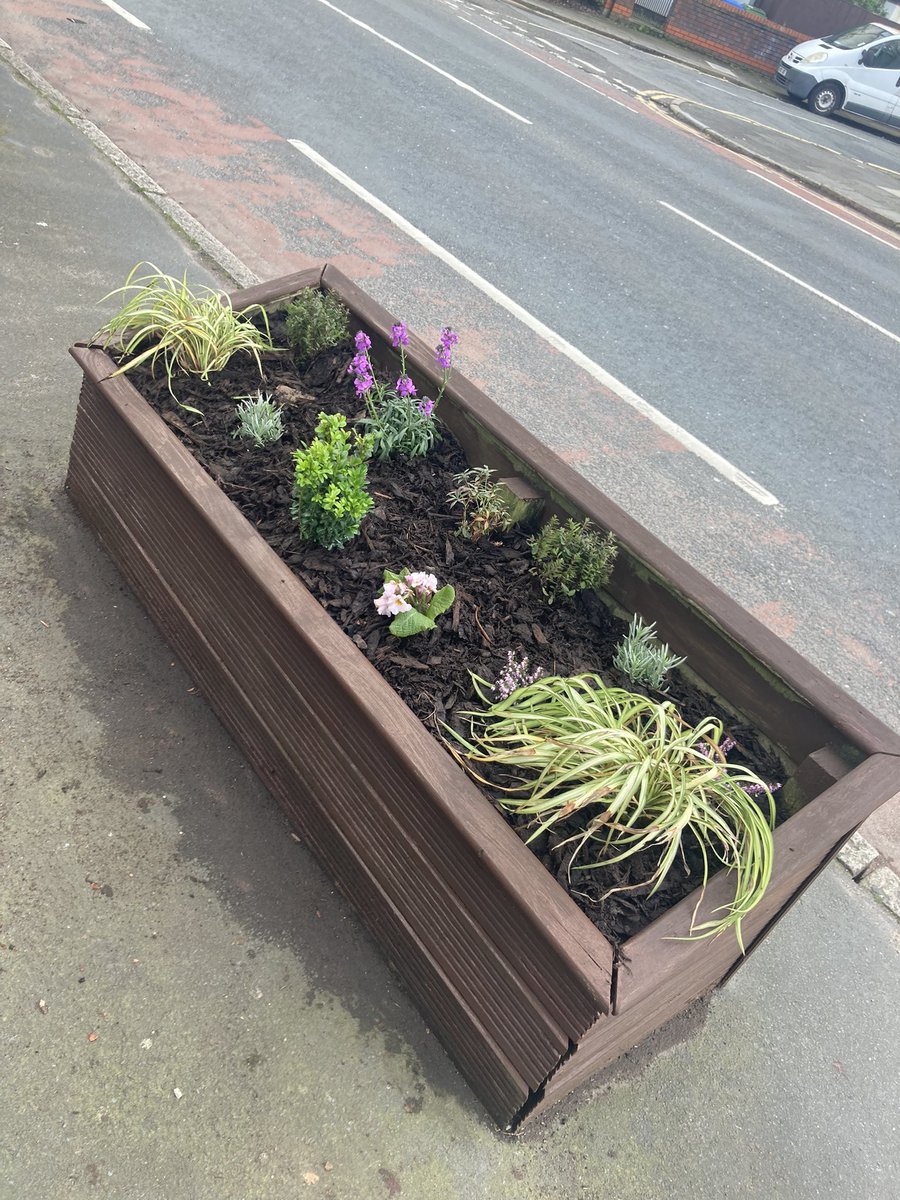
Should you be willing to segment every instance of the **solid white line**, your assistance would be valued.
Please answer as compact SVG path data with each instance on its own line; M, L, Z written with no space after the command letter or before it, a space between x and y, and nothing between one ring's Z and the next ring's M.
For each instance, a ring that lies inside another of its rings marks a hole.
M296 139L288 139L289 144L458 274L623 401L640 413L723 476L763 505L776 505L777 498L705 444L671 420L550 328L338 168L332 164L306 143Z
M505 45L523 54L548 68L561 74L571 81L588 88L602 98L620 106L631 112L636 111L628 105L609 96L605 93L593 87L588 83L552 64L525 49L509 42L504 38L463 17L459 17L460 20L487 35L499 40Z
M134 26L145 31L151 32L150 27L116 3L115 0L101 0L104 4Z
M663 201L658 201L662 206L735 249L799 286L900 345L900 336L881 326L832 297L786 271L674 206Z
M361 21L342 10L328 0L317 1L364 30L428 68L457 86L509 115L520 122L530 125L533 123L520 114L493 99L446 71L379 32L369 25Z
M900 252L900 244L889 241L870 230L834 212L830 209L823 207L817 202L794 191L780 184L766 176L748 168L748 173L793 197L811 206L815 209L832 217L888 247Z
M565 53L564 49L543 38L537 37L533 37L533 40L559 53Z

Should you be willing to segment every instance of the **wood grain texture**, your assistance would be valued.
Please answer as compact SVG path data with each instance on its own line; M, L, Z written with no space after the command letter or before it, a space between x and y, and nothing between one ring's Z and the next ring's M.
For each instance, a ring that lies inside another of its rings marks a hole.
M688 897L623 946L616 964L611 946L579 911L448 755L123 377L109 378L114 364L97 348L77 347L72 352L85 374L67 478L70 494L252 765L364 919L432 1027L494 1119L503 1126L536 1115L725 978L743 960L731 933L706 942L666 940L687 932L697 896ZM440 412L472 458L532 483L554 511L582 514L616 533L624 550L609 590L624 608L640 608L691 661L714 689L792 752L812 801L777 829L774 880L761 905L744 923L747 948L755 946L863 819L900 789L900 739L557 458L467 380L455 375ZM321 281L349 306L355 328L369 332L376 357L390 362L390 327L396 319L328 265L234 293L234 307L271 303ZM407 363L421 390L439 381L430 346L413 336ZM722 873L711 881L700 914L731 898L733 885Z

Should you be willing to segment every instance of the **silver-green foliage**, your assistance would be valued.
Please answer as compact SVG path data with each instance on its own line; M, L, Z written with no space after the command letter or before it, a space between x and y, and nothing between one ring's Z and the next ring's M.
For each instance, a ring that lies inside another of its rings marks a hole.
M570 517L563 526L554 515L530 540L529 544L534 562L533 571L539 577L544 595L551 604L562 596L571 597L581 590L601 588L608 580L619 548L612 533L602 533L587 520L578 522Z
M301 361L308 360L323 350L339 344L349 336L349 313L341 301L331 293L314 288L307 288L296 295L286 309L286 330L288 342Z
M292 513L297 521L301 537L329 549L341 547L358 533L362 519L371 509L373 501L367 490L367 461L372 449L371 437L348 432L344 415L320 413L313 441L294 453L295 473Z
M395 390L387 388L376 380L367 401L367 407L370 415L358 423L373 436L374 456L380 460L386 460L397 455L413 458L426 456L440 438L437 420L429 411L424 410L414 398L400 396Z
M234 436L250 440L256 447L263 447L280 439L284 433L281 408L272 401L269 395L260 390L254 394L242 397L236 397L240 402L236 405L235 414L239 424Z
M173 379L177 369L196 375L208 384L210 373L224 369L235 354L249 353L262 374L261 353L272 349L265 310L256 304L235 313L224 294L208 287L194 291L188 286L186 276L180 281L161 272L150 263L139 263L129 274L124 285L104 298L120 295L128 296L121 308L94 336L106 347L115 342L126 360L114 374L126 373L146 361L154 372L160 359L166 372L170 394L175 398ZM265 329L259 330L247 317L257 309ZM136 274L142 265L151 268L151 273L140 276ZM187 405L181 406L195 412L200 411Z
M493 471L488 465L471 468L454 476L454 481L459 486L447 496L451 507L462 507L462 513L459 534L474 541L493 532L508 530L513 525L504 489L499 482L492 480Z
M476 778L481 763L522 781L502 789L482 778L489 788L502 791L501 806L534 822L533 838L562 821L577 817L580 830L559 844L574 846L570 871L621 862L645 850L660 852L648 881L654 893L690 842L700 848L702 886L719 863L735 874L735 898L698 923L695 912L689 932L691 937L708 937L733 927L741 944L741 921L762 898L771 877L775 807L770 789L748 768L728 762L719 746L724 733L720 722L710 716L695 726L686 725L671 702L657 703L641 695L606 687L600 676L590 674L574 677L544 677L491 704L487 698L488 684L475 677L476 690L486 709L463 714L472 720L470 739L449 730L463 752L455 751ZM747 792L752 787L759 801Z
M655 635L655 623L645 624L639 616L635 616L629 626L628 632L618 645L613 661L615 667L635 682L656 690L660 690L668 671L684 663L686 659L671 653L668 645L659 642Z

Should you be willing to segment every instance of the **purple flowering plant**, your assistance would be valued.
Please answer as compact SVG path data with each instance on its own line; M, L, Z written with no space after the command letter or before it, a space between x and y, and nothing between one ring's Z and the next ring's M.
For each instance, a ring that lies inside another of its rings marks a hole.
M378 378L371 359L371 339L361 330L355 336L355 353L348 367L357 395L366 403L367 415L362 422L374 438L375 454L381 461L400 453L407 457L422 457L430 451L440 437L435 408L442 397L451 373L452 352L460 338L449 326L442 329L440 342L435 351L436 361L442 372L437 398L419 397L414 382L407 372L406 349L410 342L408 328L403 321L391 326L391 345L400 355L400 373L392 385Z
M434 574L422 571L405 571L399 574L385 569L382 591L373 601L379 615L393 617L389 629L396 637L406 637L433 629L437 626L435 618L450 608L455 599L455 589L450 584L440 587Z

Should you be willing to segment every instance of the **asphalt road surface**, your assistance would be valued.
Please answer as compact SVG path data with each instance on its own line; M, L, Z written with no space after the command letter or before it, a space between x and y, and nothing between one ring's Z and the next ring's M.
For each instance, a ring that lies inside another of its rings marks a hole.
M313 261L333 260L422 332L449 321L462 333L460 367L661 536L888 719L898 720L898 577L900 436L895 411L900 354L899 239L686 132L645 102L640 93L655 89L725 104L873 165L889 180L900 167L897 144L859 127L818 120L781 101L505 5L444 0L274 0L265 6L136 0L129 6L3 0L0 34L259 274L278 274Z

